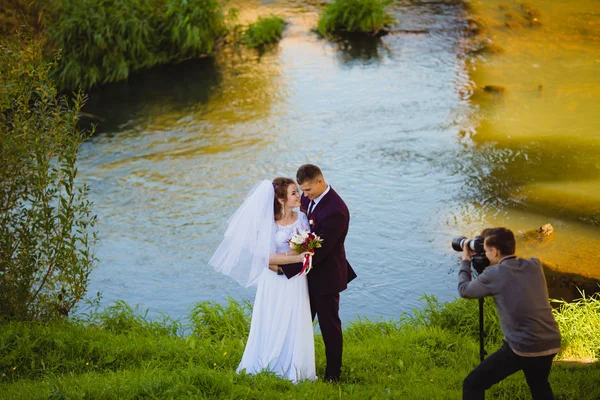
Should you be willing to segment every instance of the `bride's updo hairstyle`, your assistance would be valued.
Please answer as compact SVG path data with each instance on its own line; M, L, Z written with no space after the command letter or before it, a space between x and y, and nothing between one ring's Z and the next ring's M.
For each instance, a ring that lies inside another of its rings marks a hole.
M287 201L287 194L288 186L295 183L292 179L283 177L277 177L272 182L274 189L275 196L274 197L274 215L276 222L282 218L282 206L278 200Z

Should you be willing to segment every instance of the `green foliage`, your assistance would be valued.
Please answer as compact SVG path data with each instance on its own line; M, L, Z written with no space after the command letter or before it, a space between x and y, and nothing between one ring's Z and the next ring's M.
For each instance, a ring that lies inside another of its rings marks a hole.
M336 0L326 5L318 23L317 31L322 35L330 33L364 33L372 35L376 35L386 27L394 23L395 19L385 10L389 5L393 3L393 0Z
M276 43L281 37L286 24L286 20L274 15L266 18L260 16L255 23L250 23L244 33L244 43L251 48L258 48L270 44Z
M478 362L478 341L431 324L426 326L403 322L374 322L364 319L352 323L344 335L344 367L341 383L336 385L320 382L302 382L295 385L266 373L255 375L236 374L235 370L241 358L248 331L249 304L241 305L230 299L227 306L207 302L197 305L192 312L191 325L193 333L186 337L172 335L171 322L163 321L152 325L122 302L107 312L91 316L88 323L56 322L47 324L14 322L0 325L0 390L5 399L138 399L142 398L171 399L317 399L461 399L462 380ZM600 363L589 366L574 368L561 365L554 365L550 378L557 399L594 399L600 397ZM515 374L492 388L487 395L491 398L504 399L529 398L529 392L522 374ZM325 356L321 338L315 336L317 375L324 376ZM442 313L430 321L448 321L445 309L429 307Z
M218 0L61 0L54 19L48 23L47 30L51 47L62 50L62 58L52 73L60 88L89 88L99 83L126 80L131 72L174 61L179 61L212 53L216 39L224 33L224 19L221 5Z
M225 33L224 17L221 3L217 0L167 0L167 9L161 19L162 25L156 35L166 38L170 37L170 41L163 43L171 60L181 60L213 53L216 39Z
M42 28L42 21L47 13L46 8L48 0L2 0L0 3L0 36L13 34L19 31L26 31L33 35L41 32Z
M600 329L600 291L591 296L587 296L583 293L581 298L570 303L560 300L554 300L554 302L559 304L559 308L554 310L554 315L560 329L562 336L562 341L561 346L563 349L561 353L562 357L587 358L600 358L600 336L598 333Z
M66 315L86 294L89 275L95 263L92 248L95 241L95 232L90 233L96 218L91 212L91 205L87 198L88 187L76 181L77 173L76 162L79 145L85 140L87 134L77 129L77 114L83 102L82 95L77 95L71 103L64 97L57 97L56 90L47 74L53 64L42 61L41 48L37 43L20 39L11 41L5 39L0 42L0 106L3 117L0 123L0 158L3 164L0 170L0 318L21 320L50 319Z

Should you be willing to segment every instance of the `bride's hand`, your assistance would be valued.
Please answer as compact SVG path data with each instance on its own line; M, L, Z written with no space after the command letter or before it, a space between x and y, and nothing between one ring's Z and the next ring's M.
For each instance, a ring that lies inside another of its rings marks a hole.
M311 255L314 253L310 251L306 251L308 252L304 252L298 255L299 257L299 262L304 262L305 259L307 255Z

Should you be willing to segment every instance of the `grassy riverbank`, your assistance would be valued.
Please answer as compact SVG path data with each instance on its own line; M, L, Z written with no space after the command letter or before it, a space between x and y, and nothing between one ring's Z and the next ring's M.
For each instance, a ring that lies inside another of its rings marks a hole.
M297 399L301 398L320 399L346 398L351 399L460 399L462 380L478 362L477 321L477 302L460 300L441 305L433 298L427 298L423 310L396 321L379 321L359 320L347 325L345 332L344 371L340 385L307 382L296 385L266 374L253 377L234 374L241 356L249 327L248 306L232 302L226 307L211 303L198 304L188 318L191 322L185 326L167 318L161 322L150 322L122 302L102 313L90 316L86 321L50 324L14 323L1 325L0 346L1 391L6 399L123 399L146 398ZM600 316L600 298L596 297L570 307L578 312L557 312L565 340L563 354L574 345L579 353L597 357L600 349L597 330L591 329ZM556 363L550 377L558 399L596 399L600 397L600 363L574 366ZM517 374L491 389L490 398L511 399L530 397L522 374ZM491 304L487 308L490 338L486 347L490 352L498 346L499 334ZM320 337L316 337L317 373L322 377L325 366L324 351Z

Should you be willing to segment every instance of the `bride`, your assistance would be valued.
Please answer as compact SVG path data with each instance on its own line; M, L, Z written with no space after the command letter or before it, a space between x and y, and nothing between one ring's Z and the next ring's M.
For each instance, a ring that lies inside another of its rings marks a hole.
M229 220L223 241L209 262L218 271L231 277L243 286L258 286L253 308L250 331L243 356L237 371L252 374L267 371L294 382L306 379L316 381L313 329L306 276L296 276L288 280L278 265L301 263L305 255L296 253L288 246L288 241L295 232L311 231L306 215L293 209L300 206L300 195L297 185L292 179L279 177L271 181L265 180L257 183L240 207Z

